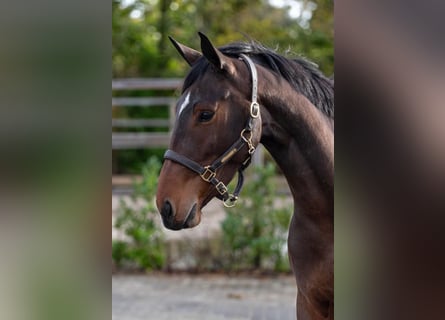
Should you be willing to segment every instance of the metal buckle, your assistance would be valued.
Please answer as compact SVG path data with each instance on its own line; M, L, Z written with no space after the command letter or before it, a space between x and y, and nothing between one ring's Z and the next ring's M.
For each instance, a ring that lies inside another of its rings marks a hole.
M208 166L204 167L205 171L201 174L200 175L203 180L207 182L210 182L216 175L216 174L212 169L211 171L210 166Z
M252 140L251 142L252 136L252 131L246 131L251 134L250 135L248 138L244 136L246 129L243 129L241 133L241 138L247 143L249 151L248 149L248 151L251 156L255 151L255 147L253 145Z
M231 194L227 200L223 201L224 206L228 208L233 207L235 206L236 202L238 199L238 197Z
M251 160L251 157L250 156L246 158L246 159L242 164L243 166L247 166Z
M246 129L244 129L242 130L240 135L243 140L247 143L250 143L251 145L252 131L249 130L248 132ZM246 131L250 134L250 135L247 139L244 135Z
M259 116L260 112L259 104L255 101L251 103L250 108L250 113L252 118L257 118Z
M224 184L224 183L220 181L215 187L218 192L222 195L225 195L223 194L227 193L228 189L227 188Z

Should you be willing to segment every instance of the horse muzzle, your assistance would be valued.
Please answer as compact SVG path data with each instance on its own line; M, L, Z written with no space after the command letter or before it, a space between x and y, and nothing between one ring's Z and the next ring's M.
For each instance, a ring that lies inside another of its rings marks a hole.
M185 215L181 215L176 212L174 206L167 199L163 204L161 208L158 208L162 217L162 221L165 227L171 230L179 230L193 227L199 224L200 220L200 212L197 203L193 204ZM186 216L182 219L178 219L179 216Z

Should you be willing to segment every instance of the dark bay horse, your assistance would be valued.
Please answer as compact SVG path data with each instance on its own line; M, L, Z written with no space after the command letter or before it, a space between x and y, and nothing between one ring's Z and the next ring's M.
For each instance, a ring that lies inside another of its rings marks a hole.
M333 319L334 311L333 271L334 261L333 244L334 180L334 116L333 81L322 75L315 65L303 59L288 59L256 43L235 43L216 49L205 35L200 33L202 54L171 39L176 48L191 67L183 85L182 94L177 105L177 117L170 145L160 174L156 202L165 227L175 230L193 227L200 223L202 208L214 197L221 199L226 206L232 206L237 198L243 182L242 171L249 163L256 146L261 143L268 149L286 177L294 200L294 212L290 225L288 241L288 253L297 284L297 320ZM230 193L226 186L238 170L239 178L234 192Z

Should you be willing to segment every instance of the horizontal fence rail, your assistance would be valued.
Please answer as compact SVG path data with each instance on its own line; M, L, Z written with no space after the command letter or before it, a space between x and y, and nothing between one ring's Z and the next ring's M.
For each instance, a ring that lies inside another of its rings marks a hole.
M123 106L128 107L137 106L137 107L165 105L170 105L175 103L176 99L173 97L113 97L112 100L112 107L116 107Z
M170 120L166 119L112 119L112 126L117 128L122 127L130 128L147 127L169 127L170 123Z
M173 127L175 119L175 113L174 111L177 98L170 96L161 96L150 97L112 97L112 108L119 108L124 107L128 108L139 107L148 108L158 106L167 108L168 112L168 119L162 119L112 118L112 128L119 129L119 132L112 132L112 150L138 149L167 147L170 140L170 133ZM146 90L169 91L177 91L181 86L183 80L178 78L159 79L157 78L132 78L130 79L116 79L112 80L112 88L113 92L124 91L141 91ZM120 132L126 128L128 129L145 128L166 128L168 132Z
M170 139L170 133L112 133L112 145L113 149L132 149L164 147L168 146Z
M172 90L179 89L182 84L183 79L177 78L170 78L166 79L156 78L131 78L129 79L116 79L112 80L112 90L150 90L155 89L168 90Z

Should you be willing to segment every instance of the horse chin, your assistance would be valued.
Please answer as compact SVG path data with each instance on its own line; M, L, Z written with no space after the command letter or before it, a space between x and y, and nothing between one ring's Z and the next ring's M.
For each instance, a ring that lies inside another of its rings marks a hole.
M184 223L183 228L192 228L196 226L200 223L201 219L201 209L196 205L194 205L190 213L186 219Z

